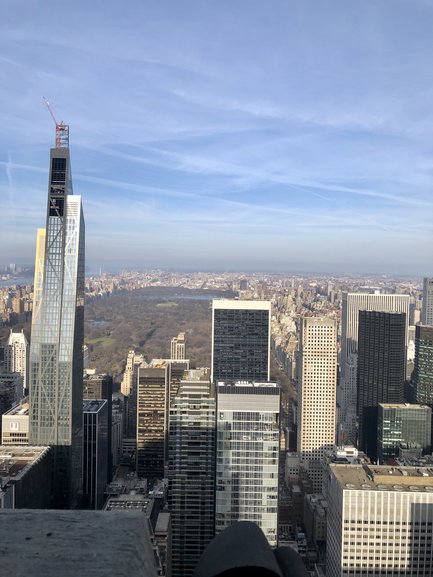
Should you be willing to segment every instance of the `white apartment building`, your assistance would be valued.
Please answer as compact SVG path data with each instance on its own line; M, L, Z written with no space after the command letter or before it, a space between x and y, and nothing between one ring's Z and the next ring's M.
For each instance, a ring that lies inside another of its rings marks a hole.
M406 313L406 347L408 343L409 313L410 295L356 293L343 293L341 329L341 351L340 364L341 370L339 386L337 392L337 401L339 408L339 429L344 432L343 442L355 442L356 432L357 379L358 341L358 333L359 311L376 311Z
M6 373L19 373L22 378L22 382L23 394L28 385L28 367L29 357L28 359L29 344L23 332L14 332L11 330L8 341L4 348L5 366Z
M278 383L260 382L239 382L232 384L219 383L217 389L216 505L215 528L217 534L236 521L252 521L261 528L271 546L277 546L278 511L279 431L280 389Z
M345 465L331 464L329 468L327 544L327 577L430 577L433 573L433 546L432 541L433 519L433 471L429 468L398 467L363 465Z
M298 385L298 445L297 449L301 460L301 468L307 472L312 482L315 491L320 492L322 486L323 470L321 463L326 451L332 449L335 443L336 411L337 348L337 324L334 319L312 317L303 319L301 327L300 372L300 379Z

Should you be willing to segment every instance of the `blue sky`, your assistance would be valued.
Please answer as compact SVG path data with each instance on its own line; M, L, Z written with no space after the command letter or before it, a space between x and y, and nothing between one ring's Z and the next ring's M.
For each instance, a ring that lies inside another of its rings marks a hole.
M433 274L433 0L297 0L126 0L122 3L109 0L2 0L0 35L0 262L33 262L37 227L44 226L49 152L54 140L54 125L41 97L48 97L59 120L69 123L74 192L83 196L86 225L87 260L89 267L126 267L217 270L246 270Z

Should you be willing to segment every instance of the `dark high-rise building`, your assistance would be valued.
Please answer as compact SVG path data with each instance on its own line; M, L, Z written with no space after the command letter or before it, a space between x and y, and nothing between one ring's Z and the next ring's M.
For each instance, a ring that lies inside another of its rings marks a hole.
M357 387L357 410L359 427L358 446L369 455L372 459L376 459L377 447L377 413L379 403L402 403L403 399L405 375L405 364L406 313L390 313L375 311L359 311L358 352Z
M34 296L30 355L30 431L30 444L42 446L47 445L52 446L53 464L53 508L68 508L75 505L82 486L81 456L82 450L83 347L84 324L83 320L84 298L84 223L80 196L73 196L67 127L62 124L57 126L56 148L51 149L46 228L38 231L35 269Z
M203 551L214 536L215 496L215 420L216 410L214 394L209 380L210 372L206 369L196 369L185 373L185 380L181 381L179 388L170 409L169 456L168 476L169 480L169 506L172 517L172 573L178 577L186 577L191 575Z
M431 437L431 417L432 413L431 408L425 405L407 404L394 404L380 403L378 409L378 447L377 454L381 465L391 458L397 458L399 455L399 449L401 444L416 444L422 452L426 452L430 449Z
M270 334L271 302L265 301L221 300L213 300L212 315L212 382L245 380L246 381L269 381L270 375Z
M429 326L417 325L415 336L415 358L413 376L413 381L416 403L424 403L433 406L433 326Z
M107 476L107 483L111 482L112 478L113 459L112 450L112 406L113 380L112 376L104 373L99 374L88 374L84 377L83 386L83 400L107 400L107 419L108 435L107 439L108 445Z
M92 509L101 509L104 504L104 494L107 484L107 463L109 455L108 438L108 404L106 400L87 400L83 402L83 492L88 505Z

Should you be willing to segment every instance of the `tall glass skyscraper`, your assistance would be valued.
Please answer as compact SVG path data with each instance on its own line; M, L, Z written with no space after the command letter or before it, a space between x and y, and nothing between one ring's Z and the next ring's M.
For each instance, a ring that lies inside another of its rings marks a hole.
M82 408L83 386L83 358L82 351L84 331L84 222L80 196L73 196L68 141L64 139L51 149L46 230L39 230L36 255L34 300L30 355L30 443L34 445L48 445L52 447L53 459L53 508L69 508L76 504L81 485Z

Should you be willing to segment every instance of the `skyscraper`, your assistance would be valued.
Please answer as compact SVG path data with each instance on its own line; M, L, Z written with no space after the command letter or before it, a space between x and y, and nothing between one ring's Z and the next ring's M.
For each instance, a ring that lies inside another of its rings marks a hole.
M154 479L164 477L166 454L166 419L168 387L168 366L166 362L160 365L151 367L147 366L138 368L137 415L137 438L136 469L138 476Z
M53 507L68 508L76 503L81 487L82 407L83 385L83 358L82 353L84 325L83 321L84 297L84 222L80 196L73 196L70 163L69 145L64 125L59 125L63 128L62 137L56 138L56 148L51 149L46 231L38 231L35 272L35 287L30 354L30 442L35 445L49 445L53 447Z
M222 299L213 301L212 312L212 373L211 377L213 382L242 380L249 381L269 381L270 375L270 335L271 303L267 301L247 301Z
M216 404L214 392L209 380L210 376L208 369L197 369L186 372L170 409L169 456L168 476L169 480L169 500L172 519L172 574L178 577L185 577L191 575L204 549L213 538L215 529L215 426Z
M28 386L28 350L29 346L27 340L22 330L20 333L14 332L11 330L10 335L4 350L6 372L13 373L19 373L22 378L22 383L23 395Z
M217 534L236 521L251 521L259 525L272 547L277 544L278 507L279 435L280 387L277 383L249 382L244 381L232 384L219 382L217 388L216 508L215 529Z
M406 295L358 293L343 293L342 308L342 314L341 357L340 362L341 372L339 384L337 391L337 403L339 407L339 428L344 434L345 440L355 442L356 438L356 419L357 385L358 334L358 315L360 310L365 310L389 312L405 312L407 332L409 325L409 313L410 297ZM406 336L406 347L407 345L407 334Z
M323 471L322 462L325 451L331 449L335 443L336 392L337 370L337 323L333 318L303 318L301 328L301 345L300 349L301 373L298 390L298 451L303 469L308 473L316 493L321 491Z
M149 364L143 363L138 369L137 383L136 448L136 469L139 476L150 478L164 478L168 457L169 409L177 391L185 370L189 369L189 360L177 361L169 359L153 359Z
M413 382L415 393L416 403L424 403L433 406L433 326L427 326L417 325L415 335L415 358L413 376Z
M108 435L109 431L108 414L108 402L105 400L85 400L83 403L83 491L90 509L102 509L104 502L104 494L107 484L107 464L109 456L109 450Z
M358 356L357 408L359 428L358 447L368 454L372 459L376 459L377 449L377 416L379 403L403 403L403 398L405 375L405 356L406 318L405 313L390 313L374 311L359 311Z
M423 292L422 313L421 320L423 325L433 325L433 277L425 277L423 280Z

